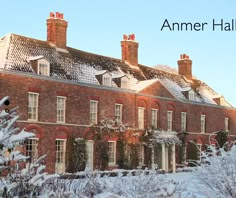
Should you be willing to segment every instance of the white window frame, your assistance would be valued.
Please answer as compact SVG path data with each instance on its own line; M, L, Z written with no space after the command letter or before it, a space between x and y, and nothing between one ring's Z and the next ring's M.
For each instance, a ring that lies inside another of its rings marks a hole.
M202 144L196 144L196 145L198 149L198 160L202 161L201 160L202 153L201 155L202 148Z
M49 76L50 74L50 65L48 61L44 59L40 59L42 60L38 60L37 70L37 74L42 75Z
M225 117L225 131L229 131L229 118L227 117Z
M122 77L121 80L121 88L128 89L129 89L129 79L126 77Z
M102 80L102 85L107 86L111 86L111 84L112 78L110 74L106 73L104 75L103 73Z
M204 115L202 114L200 119L200 123L201 129L200 128L201 132L201 133L205 133L206 131L206 115Z
M190 101L191 100L194 101L195 99L195 92L192 90L191 89L188 93L188 97Z
M173 111L167 111L167 131L172 131L173 123Z
M144 129L145 114L145 108L143 107L138 107L138 129Z
M181 130L182 132L186 132L187 128L187 113L185 112L181 112Z
M141 168L144 164L144 145L142 144L140 144L138 150L139 148L139 154L138 152L139 156L139 166L141 166Z
M55 142L55 148L56 146L55 153L55 163L56 173L64 173L65 169L65 165L66 149L66 139L56 139ZM59 145L58 147L57 142L61 142L63 143ZM62 149L60 148L63 147ZM58 149L59 148L61 149Z
M28 120L33 121L38 121L38 103L39 93L29 92L28 93ZM30 96L34 96L35 98L32 99L36 101L31 101L32 97L31 99ZM30 110L31 108L31 112Z
M115 121L119 122L117 123L122 123L122 116L123 108L123 104L120 104L116 103L115 106Z
M108 141L108 164L109 166L113 166L116 165L116 141ZM111 146L112 144L112 148Z
M65 123L66 117L66 97L62 96L57 96L57 123ZM63 101L62 102L62 103L59 102Z
M151 126L156 129L157 127L157 119L158 109L156 109L152 108L151 111Z
M31 157L29 158L29 162L31 163L38 158L38 143L39 139L37 138L28 138L26 139L25 150L26 156L27 156ZM29 149L27 148L31 147L31 149ZM30 142L30 143L28 142L29 140Z
M90 125L97 124L98 122L98 101L94 100L90 100Z

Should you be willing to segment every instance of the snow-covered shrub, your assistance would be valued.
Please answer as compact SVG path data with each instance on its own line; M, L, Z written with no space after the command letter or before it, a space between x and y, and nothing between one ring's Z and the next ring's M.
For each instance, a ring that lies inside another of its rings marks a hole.
M122 173L115 177L105 176L101 177L95 171L94 174L90 172L85 178L81 179L57 179L50 183L45 186L44 191L50 198L59 197L95 197L125 197L129 198L138 197L136 198L147 197L153 198L160 197L172 197L178 193L180 189L180 186L172 180L168 180L164 175L157 175L157 172L153 171L149 171L149 175L144 171L139 171L135 177L131 173L124 177Z
M197 176L203 185L207 186L207 188L203 188L199 187L199 191L206 195L206 196L215 197L222 197L226 198L231 197L236 197L236 146L233 146L230 151L226 152L225 152L223 148L220 151L213 146L211 146L212 151L210 155L211 156L205 155L205 157L208 163L204 165L202 165L196 173Z
M19 117L16 113L16 108L11 110L6 107L10 104L8 96L0 100L0 170L4 173L1 180L0 185L0 197L17 197L15 196L23 197L29 197L39 194L43 183L50 178L55 176L48 175L45 173L43 173L45 167L42 163L46 156L43 156L30 165L26 168L20 168L21 164L25 164L25 160L29 158L25 156L18 150L14 148L20 147L24 142L27 138L35 137L34 133L27 132L15 127L15 123Z

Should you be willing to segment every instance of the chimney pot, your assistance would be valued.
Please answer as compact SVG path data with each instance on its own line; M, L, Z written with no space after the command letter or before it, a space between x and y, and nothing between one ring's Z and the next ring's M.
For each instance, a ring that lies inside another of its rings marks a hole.
M47 19L47 41L52 43L58 47L59 48L66 48L66 39L68 22L63 19L64 18L64 14L58 12L57 11L55 15L52 11L50 14L50 18ZM60 20L60 22L57 21Z
M122 59L132 65L138 65L138 45L140 45L136 42L131 42L135 40L135 35L133 34L128 35L128 36L124 34L123 37L123 41L121 41L122 53Z
M55 16L53 12L50 12L50 18L54 18Z

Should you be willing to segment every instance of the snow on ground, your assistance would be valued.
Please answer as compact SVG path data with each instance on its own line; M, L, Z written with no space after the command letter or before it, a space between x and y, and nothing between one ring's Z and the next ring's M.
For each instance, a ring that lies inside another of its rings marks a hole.
M106 186L106 191L94 196L96 198L121 198L128 197L126 198L139 197L147 197L145 198L154 197L172 197L176 198L189 197L197 197L202 198L207 197L200 192L199 193L199 188L205 188L197 178L192 172L182 172L180 173L159 174L154 176L145 175L137 176L115 177L100 178L99 184L100 183Z

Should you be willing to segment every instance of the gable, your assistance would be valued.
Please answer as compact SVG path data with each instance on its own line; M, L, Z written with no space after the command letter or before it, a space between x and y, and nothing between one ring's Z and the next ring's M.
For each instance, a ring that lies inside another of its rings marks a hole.
M171 98L173 99L175 97L159 82L161 81L157 81L155 82L143 89L138 92L139 93L150 95L162 97Z

